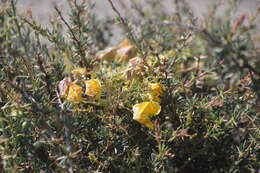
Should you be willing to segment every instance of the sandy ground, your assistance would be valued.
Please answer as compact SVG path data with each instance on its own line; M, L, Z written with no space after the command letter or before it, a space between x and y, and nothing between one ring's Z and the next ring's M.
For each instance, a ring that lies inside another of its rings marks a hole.
M69 9L69 8L66 2L66 0L19 0L18 3L18 10L22 13L26 11L26 9L31 8L33 13L33 16L42 24L48 26L50 15L52 13L53 9L53 4L56 3L63 10L64 14L65 17L67 13ZM107 0L93 0L91 1L96 3L96 5L94 11L96 14L98 18L114 17L114 14ZM216 1L217 0L187 0L192 8L194 12L195 15L199 18L201 18L206 14L208 7L209 4ZM237 15L244 13L250 14L254 14L259 6L260 8L260 0L240 0L241 2L238 9L238 13ZM175 8L172 2L175 0L163 0L164 2L165 10L170 11L168 12L174 11ZM127 4L130 0L113 0L113 1L123 15L124 9L120 8L119 3L119 1L122 1ZM137 0L137 2L144 3L148 1L149 0ZM221 14L224 11L220 9L219 13ZM226 5L222 5L222 9L224 9ZM157 0L160 1L162 0Z

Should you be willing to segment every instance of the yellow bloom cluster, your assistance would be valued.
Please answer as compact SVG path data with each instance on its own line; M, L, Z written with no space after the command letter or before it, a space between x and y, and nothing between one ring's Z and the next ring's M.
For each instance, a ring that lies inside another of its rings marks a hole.
M135 105L133 106L133 110L134 114L133 119L137 121L142 124L151 129L154 129L154 124L150 119L151 116L154 116L159 114L161 110L161 106L157 103L161 101L160 96L162 96L163 93L163 89L161 85L157 83L150 83L149 86L150 86L148 96L149 94L150 101L143 102Z
M82 87L76 84L76 82L72 82L71 79L72 78L64 78L59 84L59 89L60 97L63 98L68 101L74 103L80 103L84 100L82 96L84 92ZM93 79L89 80L86 80L84 81L85 85L85 94L93 98L94 99L99 99L101 96L102 90L100 81L97 79ZM73 76L74 75L84 75L86 74L86 70L83 68L78 68L72 71Z
M162 99L160 98L163 94L163 87L158 83L150 83L149 86L149 90L148 95L149 101L147 101L133 105L133 119L149 128L150 129L154 129L154 124L150 119L151 115L152 116L158 115L161 111L161 107L159 103ZM83 88L80 86L76 84L76 81L72 82L71 78L64 78L59 84L59 89L61 98L63 98L68 101L76 104L80 103L84 101L83 97L83 93L88 96L92 97L94 99L98 99L101 97L102 89L100 81L97 79L84 80L85 88L85 92L83 92ZM74 76L81 75L81 76L86 74L86 70L83 68L78 68L74 70L73 69L72 73ZM125 43L121 43L124 44L128 44L126 41Z

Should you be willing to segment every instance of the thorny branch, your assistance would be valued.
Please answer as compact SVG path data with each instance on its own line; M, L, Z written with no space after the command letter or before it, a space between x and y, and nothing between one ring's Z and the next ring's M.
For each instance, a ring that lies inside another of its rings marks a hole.
M72 29L68 23L64 18L61 12L58 8L57 5L54 5L54 8L58 14L65 25L66 25L70 32L74 40L78 45L79 47L81 45L79 40L77 38Z
M201 29L197 27L191 25L187 25L173 21L167 22L169 21L165 21L165 22L157 24L159 26L170 25L174 25L184 29L186 29L202 34L213 43L215 43L217 45L221 45L221 42L220 42L211 36L209 32L205 29Z
M141 55L144 65L148 67L150 70L150 67L147 62L144 54L141 48L141 46L136 39L136 38L132 32L128 25L124 19L121 15L119 11L117 10L112 1L113 0L108 0L109 4L110 2L111 7L115 13L116 13L119 18L121 23L127 32L129 34L130 38L133 42L137 48L139 52Z

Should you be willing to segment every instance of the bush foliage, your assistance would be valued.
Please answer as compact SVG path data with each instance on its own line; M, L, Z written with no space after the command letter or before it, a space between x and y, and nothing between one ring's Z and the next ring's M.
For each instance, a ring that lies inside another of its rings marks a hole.
M18 14L16 0L1 0L0 16L0 122L1 172L173 172L189 173L194 172L258 172L259 167L260 59L259 40L259 10L253 15L244 14L233 17L238 6L237 1L228 1L229 6L223 15L216 15L219 2L213 4L202 20L196 20L186 1L175 1L176 13L168 13L163 10L162 5L158 0L147 0L144 8L136 1L132 1L128 9L115 7L112 0L107 0L117 19L99 19L93 11L93 3L86 1L67 0L70 6L69 19L65 18L65 14L56 5L54 8L55 14L51 20L51 26L46 28L36 21L29 10L24 14ZM113 33L123 41L115 45L111 45ZM113 31L115 25L121 27L123 34L118 34Z

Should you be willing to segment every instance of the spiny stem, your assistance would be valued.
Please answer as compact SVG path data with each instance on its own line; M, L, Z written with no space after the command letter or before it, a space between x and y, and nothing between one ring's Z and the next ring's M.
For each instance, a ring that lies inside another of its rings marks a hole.
M58 8L56 4L54 7L54 8L60 17L63 22L69 30L72 36L74 41L76 42L79 47L80 47L81 44L80 43L73 31L69 24L68 23L63 16L60 10Z
M127 32L129 34L130 38L133 42L137 48L139 52L141 55L144 65L148 67L150 70L150 67L147 62L144 54L142 50L141 46L132 32L130 28L127 23L121 15L119 11L117 10L112 1L113 0L108 0L109 4L110 2L111 7L115 13L116 13L119 18L121 23Z

